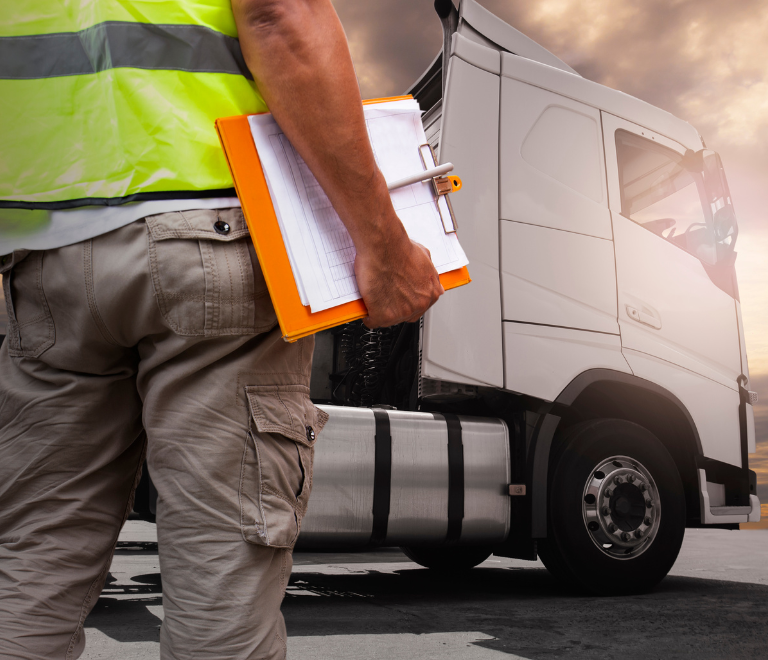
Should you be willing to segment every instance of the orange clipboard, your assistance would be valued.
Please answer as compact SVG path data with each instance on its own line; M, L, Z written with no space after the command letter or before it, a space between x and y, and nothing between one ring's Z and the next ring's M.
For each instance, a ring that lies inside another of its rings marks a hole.
M261 164L246 115L216 119L215 123L243 212L277 316L284 339L291 342L323 330L368 316L362 299L349 302L312 314L310 307L302 304ZM468 284L471 280L467 268L463 267L440 275L440 280L445 290ZM364 104L410 99L411 95L363 101Z

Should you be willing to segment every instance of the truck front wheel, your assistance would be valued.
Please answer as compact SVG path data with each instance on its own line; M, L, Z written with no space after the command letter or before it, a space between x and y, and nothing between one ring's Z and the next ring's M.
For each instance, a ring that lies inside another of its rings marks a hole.
M539 556L553 575L583 590L602 596L647 592L666 576L676 559L682 543L685 527L685 499L681 480L674 462L666 449L654 435L639 425L622 420L605 419L585 422L569 429L560 446L555 448L549 486L548 509L548 537L538 543Z

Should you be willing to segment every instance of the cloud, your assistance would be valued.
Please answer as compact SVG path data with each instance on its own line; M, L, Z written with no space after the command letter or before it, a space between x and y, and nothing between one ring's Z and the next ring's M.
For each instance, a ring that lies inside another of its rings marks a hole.
M346 31L363 98L370 98L402 94L420 75L440 50L442 43L442 32L439 21L430 1L396 0L388 2L373 3L356 0L334 0L334 5Z
M760 0L744 0L737 3L727 3L720 0L652 0L640 3L635 0L542 0L532 3L512 3L501 0L485 0L482 4L555 53L588 78L637 96L689 121L708 135L712 144L755 147L755 140L768 134L768 71L764 65L765 45L768 41L768 4Z

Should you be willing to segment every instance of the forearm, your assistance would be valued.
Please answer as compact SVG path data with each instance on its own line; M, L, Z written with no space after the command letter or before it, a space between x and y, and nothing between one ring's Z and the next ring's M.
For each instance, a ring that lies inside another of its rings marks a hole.
M344 32L329 0L232 0L240 41L246 61L272 114L317 178L349 232L358 252L386 248L387 243L405 241L405 233L393 210L385 182L375 163L365 125L359 91Z

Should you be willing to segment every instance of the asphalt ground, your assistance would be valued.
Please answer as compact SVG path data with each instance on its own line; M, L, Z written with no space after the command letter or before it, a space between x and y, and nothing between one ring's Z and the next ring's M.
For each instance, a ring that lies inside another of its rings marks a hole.
M289 656L294 660L422 659L453 658L465 660L580 658L653 659L686 658L721 660L727 658L768 658L768 530L698 530L687 531L681 554L671 574L651 594L613 599L578 596L561 587L539 563L493 557L471 572L449 578L418 567L395 549L361 553L298 552L283 607L289 635ZM153 524L130 521L123 531L107 585L87 621L84 659L147 660L159 657L159 629L162 619L162 590Z

